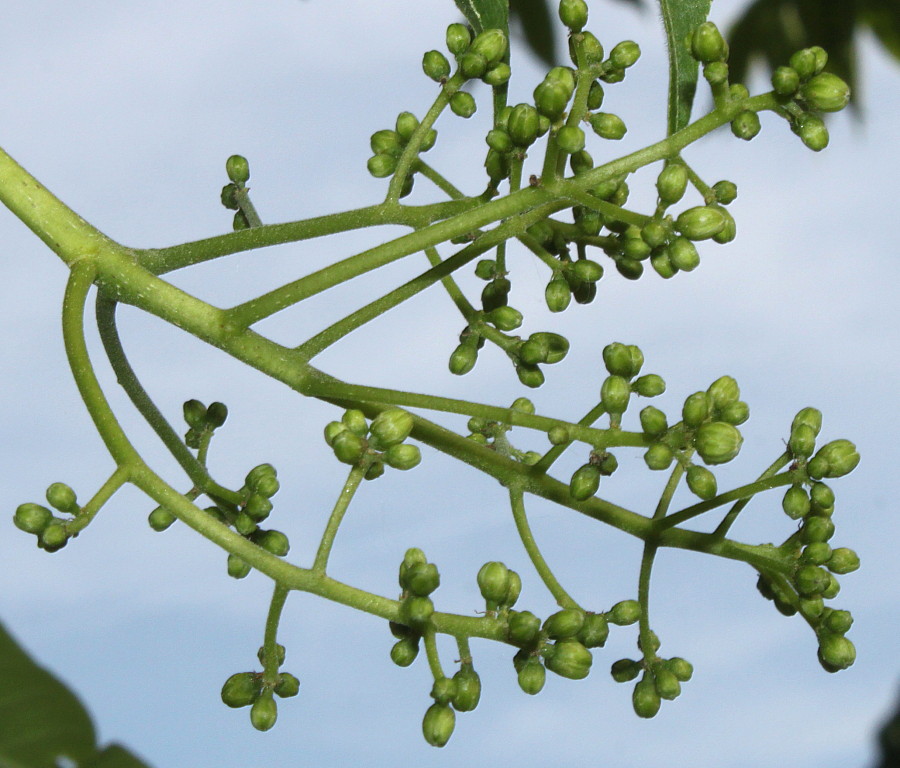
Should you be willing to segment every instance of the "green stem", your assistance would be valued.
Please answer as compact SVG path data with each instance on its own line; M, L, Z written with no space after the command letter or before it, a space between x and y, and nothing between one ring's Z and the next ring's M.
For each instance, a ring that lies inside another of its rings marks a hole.
M262 222L249 196L249 190L241 185L239 185L236 197L239 207L251 228L263 226Z
M423 639L426 652L426 655L430 670L434 680L439 680L445 677L440 661L436 641L436 635L434 627L428 627L423 634Z
M454 279L449 274L440 280L451 299L457 307L464 319L469 322L476 313L474 306L470 303L461 290ZM442 259L435 248L430 247L425 250L426 256L433 267L436 267L442 263Z
M641 612L639 620L639 643L644 659L649 663L655 659L656 655L653 646L649 615L650 584L653 564L658 547L656 543L649 541L644 544L640 567L638 585L638 601L641 607Z
M527 520L523 491L511 486L509 493L513 518L522 543L535 569L547 588L561 608L581 610L579 604L569 595L556 578L549 566L541 554Z
M71 537L88 526L102 507L122 485L128 481L130 473L129 469L125 467L118 467L89 501L85 504L74 518L66 524L66 531Z
M574 443L576 439L570 431L570 440L565 443L552 447L532 468L534 472L542 474L547 472L554 462L562 455L564 451ZM588 427L607 412L602 402L592 408L578 423L578 427Z
M336 534L353 497L365 475L367 467L362 465L354 465L350 471L331 513L317 551L312 569L313 572L324 574Z
M472 664L472 655L468 637L462 635L455 637L459 655L459 660L461 664Z
M279 661L277 650L277 633L284 605L290 590L276 582L274 588L266 621L264 635L264 658L263 679L265 683L274 686L278 679Z

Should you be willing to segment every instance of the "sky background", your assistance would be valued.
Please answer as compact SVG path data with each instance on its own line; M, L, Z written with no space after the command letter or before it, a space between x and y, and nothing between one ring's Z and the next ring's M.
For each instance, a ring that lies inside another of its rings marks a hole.
M769 764L824 768L872 765L874 730L897 700L899 615L895 501L898 359L896 193L900 69L865 37L860 48L862 120L844 113L828 120L833 143L821 154L807 151L779 118L763 114L761 135L745 144L723 130L687 150L686 157L708 181L735 180L738 239L727 246L702 245L700 269L665 282L652 272L633 284L609 268L593 304L552 317L543 306L544 267L514 251L512 303L527 316L524 331L559 330L573 342L568 361L547 370L547 385L531 395L540 413L576 419L594 405L603 373L600 351L611 340L637 344L669 385L660 407L677 412L684 397L728 372L752 407L741 458L718 473L720 489L747 482L779 455L795 411L812 404L825 412L824 439L854 439L864 459L854 474L837 482L836 545L854 547L864 562L833 604L853 611L858 661L850 671L828 676L817 664L814 636L799 618L784 618L757 594L748 567L682 551L661 551L654 574L651 615L665 656L683 655L695 664L695 678L650 722L634 717L629 686L611 682L608 664L634 652L635 628L615 629L585 682L552 677L537 698L519 692L508 647L472 642L484 693L476 713L462 714L446 749L429 748L419 734L431 684L424 660L400 670L387 657L393 641L384 622L307 595L290 597L279 636L302 693L281 703L277 727L263 735L218 700L221 684L231 673L254 668L271 586L257 574L237 583L225 575L225 555L181 525L157 535L144 522L153 504L132 490L122 490L77 541L50 557L10 523L13 510L59 479L88 499L112 470L66 369L58 321L66 270L13 215L1 211L0 320L5 349L0 430L5 446L0 481L0 618L33 654L75 688L95 716L102 741L122 741L156 767L394 766L399 754L421 766L588 764L731 768ZM458 17L452 3L272 0L268 3L34 0L4 9L0 144L53 192L108 235L133 247L163 246L228 231L231 217L218 203L227 156L238 151L250 159L254 202L266 223L365 206L382 198L386 184L367 175L368 137L406 109L423 115L437 89L419 70L423 51L443 47L444 29ZM320 436L335 409L309 401L127 307L120 319L127 350L144 383L174 422L186 398L226 401L232 413L210 453L215 476L237 486L251 466L270 460L283 480L270 523L292 537L291 560L308 565L344 474ZM472 613L480 607L474 576L482 562L501 559L523 575L521 606L546 617L554 606L530 569L498 484L427 449L421 467L364 485L341 530L330 565L336 579L394 596L397 566L407 546L420 546L442 571L437 609ZM352 381L507 405L522 392L507 360L487 349L472 374L454 379L445 368L462 323L450 301L435 288L317 358L323 370ZM639 543L564 509L530 500L531 524L549 562L576 598L598 611L635 594ZM664 133L666 72L656 14L595 0L589 26L608 48L623 38L639 41L645 54L623 83L608 88L604 109L622 115L630 130L620 145L596 140L588 147L598 162L658 140ZM225 307L399 233L370 231L231 257L171 277L174 283ZM315 298L259 325L277 341L297 343L340 315L423 270L424 258L410 257L367 280ZM480 191L488 105L482 88L475 119L443 115L429 161L465 190ZM647 513L664 480L646 471L638 450L618 454L622 469L603 486L606 498ZM792 531L775 492L751 503L731 533L747 542L781 541ZM154 469L179 477L97 359L111 398ZM511 102L527 100L543 71L521 48L514 53ZM629 181L638 210L652 206L654 168ZM717 0L713 19L726 26L743 4ZM540 437L521 431L511 437L522 448L544 449ZM421 179L412 201L440 199ZM584 459L574 454L558 464L563 477ZM456 648L442 643L444 668L452 668ZM462 416L441 421L462 431Z

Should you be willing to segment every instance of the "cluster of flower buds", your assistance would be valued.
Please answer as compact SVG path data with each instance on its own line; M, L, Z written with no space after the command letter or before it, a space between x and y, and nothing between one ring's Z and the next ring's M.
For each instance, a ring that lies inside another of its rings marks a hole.
M385 129L374 132L370 139L370 147L373 153L367 163L368 173L377 178L385 178L394 174L398 161L420 124L419 120L410 112L402 112L397 117L394 129ZM433 147L437 138L437 132L430 128L425 134L418 147L418 152L425 152ZM413 189L413 176L409 175L400 196L407 196Z
M650 649L639 646L644 656L639 660L624 658L613 663L611 667L611 675L616 682L624 683L634 680L640 676L632 691L632 706L638 716L644 718L652 718L658 713L662 700L673 700L681 694L681 683L688 681L693 675L693 666L680 656L667 659L658 657L656 653L659 647L659 640L652 630L649 634Z
M286 672L279 672L269 680L265 672L242 672L231 675L224 684L221 693L222 702L232 708L251 707L250 718L253 727L260 731L267 731L273 727L277 718L277 704L274 697L288 698L298 694L300 683L294 675ZM276 647L278 668L284 663L285 648L279 643ZM264 647L259 648L258 657L262 665L267 667Z
M50 508L37 503L27 502L18 506L13 517L14 524L22 531L36 536L38 547L48 552L54 552L65 546L71 536L68 526L71 521L81 510L74 490L69 486L60 482L54 482L46 489L46 499ZM54 515L54 510L64 516Z
M510 424L476 416L470 418L467 423L469 431L468 438L482 445L488 446L500 454L532 466L541 459L541 454L535 451L522 451L516 448L508 441L507 434L511 428ZM520 397L513 401L509 410L530 415L535 414L535 407L532 401L524 397Z
M339 461L348 465L365 467L365 478L371 480L381 476L386 465L399 470L410 470L421 462L421 454L418 447L405 442L411 433L414 425L413 416L407 411L397 408L390 408L380 413L369 423L362 411L355 409L345 410L341 420L328 423L324 431L325 439Z
M248 189L246 185L250 177L249 161L241 155L232 155L226 161L226 172L230 181L221 190L220 199L223 206L227 209L235 211L232 224L235 231L246 229L252 226L251 217L255 216L255 212L249 200Z

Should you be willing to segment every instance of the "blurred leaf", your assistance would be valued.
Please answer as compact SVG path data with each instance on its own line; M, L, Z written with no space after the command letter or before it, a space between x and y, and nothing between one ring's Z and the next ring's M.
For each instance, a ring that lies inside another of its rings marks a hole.
M509 13L508 0L455 0L456 4L476 33L480 33L486 29L498 28L508 33L509 25Z
M113 745L98 754L94 729L90 716L76 696L49 672L36 664L0 624L0 765L4 768L58 768L60 758L66 758L81 768L148 768L145 764L121 747Z
M695 93L698 74L698 63L691 55L686 42L693 30L708 18L711 0L659 0L666 34L669 60L668 134L670 135L688 124Z
M547 0L510 0L510 10L511 18L519 21L527 43L534 53L545 63L549 66L555 65L557 60L557 50L554 21Z
M900 0L865 0L862 5L859 19L870 27L885 49L896 58L900 60Z

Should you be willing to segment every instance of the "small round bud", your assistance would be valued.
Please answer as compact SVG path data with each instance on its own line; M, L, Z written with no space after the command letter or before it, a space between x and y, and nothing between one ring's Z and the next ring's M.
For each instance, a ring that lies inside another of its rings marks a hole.
M683 235L691 240L702 240L711 238L723 230L726 224L726 219L724 213L721 209L710 206L697 206L682 212L675 221L675 228Z
M610 53L609 59L612 66L618 69L626 69L634 65L637 61L641 53L639 45L632 41L623 41L614 46Z
M463 375L473 369L477 361L477 357L478 351L475 345L467 343L462 343L454 349L449 360L449 369L452 374L457 375Z
M453 55L458 56L468 49L472 39L469 29L463 24L456 23L448 26L446 33L446 44L448 49Z
M581 628L576 635L576 639L587 648L603 647L609 635L609 628L606 616L602 614L592 613L588 613L584 615L584 621Z
M580 32L587 23L588 13L588 7L585 0L560 0L558 12L560 20L566 26L573 32Z
M669 260L674 267L681 271L689 272L695 269L700 264L700 258L696 247L688 238L679 236L673 239L667 248L667 252Z
M648 374L639 377L633 382L632 387L635 393L643 397L655 397L660 395L665 392L666 387L665 382L659 375L653 374Z
M417 631L421 631L427 626L434 611L433 603L428 597L412 596L405 599L401 605L401 618L406 625Z
M53 515L50 509L38 504L32 503L23 503L17 507L13 519L15 526L24 532L40 536L53 519Z
M728 46L723 37L714 23L708 21L701 24L695 29L691 38L691 51L694 58L701 62L725 61L728 57Z
M711 399L706 392L696 392L686 398L682 409L682 413L684 424L689 427L696 427L702 423L710 414Z
M685 682L691 679L693 672L693 667L688 661L680 657L674 657L665 661L665 667L674 674L677 679L681 682Z
M238 195L239 189L234 183L230 183L223 186L220 195L220 202L226 209L233 210L238 210L239 208Z
M650 259L650 263L653 268L662 278L667 279L671 278L677 273L677 269L672 263L669 257L668 249L664 247L653 250L651 254Z
M718 378L708 387L707 392L711 399L713 408L720 410L729 404L739 400L740 396L740 389L736 380L732 377L727 375Z
M434 563L430 563L416 562L405 571L403 585L411 594L419 596L426 597L438 588L440 584L440 576L437 567Z
M733 134L738 138L749 141L757 135L761 128L759 117L755 112L748 110L744 110L737 115L731 123L731 129Z
M391 659L397 666L404 667L410 666L418 655L419 647L419 641L417 636L401 638L392 648L390 653Z
M496 128L488 132L486 139L486 143L494 150L499 153L505 153L510 152L513 148L513 142L508 132L502 129ZM478 276L484 279L492 279L493 273L488 277ZM492 265L494 262L489 260L483 260L478 263L489 261ZM477 264L476 266L476 275L477 273Z
M508 82L511 76L511 67L505 62L501 61L491 66L482 77L482 81L486 84L493 87L500 86Z
M842 635L849 631L853 623L853 618L850 612L845 610L832 610L826 616L824 622L825 627L832 633Z
M800 85L800 77L797 71L791 67L787 66L780 66L773 72L771 80L774 91L781 96L792 96L798 89Z
M394 155L384 154L376 154L369 158L367 162L367 170L374 178L384 178L393 174L397 166L397 159Z
M825 484L820 482L812 483L810 490L810 498L813 506L820 512L833 508L835 501L835 496L833 490Z
M266 498L270 498L276 494L280 488L280 484L277 478L274 474L260 476L252 487L254 492Z
M410 434L414 425L414 417L408 412L399 408L390 408L377 415L370 425L370 433L373 446L380 450L396 445L404 441Z
M539 116L537 110L529 104L520 104L512 108L507 125L507 130L513 142L518 146L527 147L535 141L538 135L539 125Z
M593 658L591 652L575 639L563 639L556 642L551 648L545 659L546 668L563 677L570 679L584 679L589 673Z
M829 145L829 136L828 131L823 121L819 117L809 114L804 114L798 121L794 128L795 132L799 135L804 145L814 151L820 151Z
M750 415L748 403L741 401L737 401L727 405L719 411L719 418L723 421L733 425L738 425L742 424L748 420Z
M205 426L207 409L205 405L198 400L193 399L186 401L183 405L183 415L186 423L192 428L197 429L201 429Z
M277 705L273 697L271 692L265 692L252 704L250 714L251 723L255 729L263 732L271 729L275 724L277 717Z
M637 661L629 659L619 659L611 665L611 675L616 682L623 683L633 680L639 675L643 668L642 664Z
M784 512L792 519L800 519L806 516L810 510L810 500L805 490L799 485L794 485L786 491L782 501L782 507Z
M820 111L829 112L839 111L846 106L850 98L850 89L846 82L839 77L829 72L823 72L814 76L800 87L800 96L810 108Z
M336 435L331 446L336 458L343 463L353 465L357 463L365 453L366 448L364 440L347 429Z
M249 164L246 158L240 155L232 155L226 161L226 172L230 181L239 184L245 184L249 179L250 175Z
M544 621L543 628L548 637L557 640L574 637L583 627L585 616L582 611L575 609L564 609L551 615Z
M148 522L151 528L155 531L160 532L165 530L173 524L177 518L171 511L160 506L151 511L148 517Z
M801 530L801 537L803 542L808 544L817 543L824 543L831 539L835 531L835 526L830 518L814 515L810 515L805 520Z
M822 415L819 410L811 407L806 407L797 413L792 422L791 431L795 431L800 424L805 424L811 427L815 435L819 434L822 424Z
M251 540L258 545L275 556L282 557L286 555L290 549L289 539L283 532L275 530L257 530L251 536Z
M349 428L343 422L333 421L327 424L324 430L324 436L326 443L330 446L332 445L336 436Z
M260 674L248 672L232 674L224 684L221 691L221 700L228 706L232 708L238 708L252 705L259 697L262 687L262 680Z
M536 87L533 94L536 108L539 113L552 121L561 117L565 110L571 95L571 90L563 83L556 79L547 78Z
M508 594L510 583L509 569L501 562L492 561L484 564L477 574L477 582L483 598L489 603L502 604Z
M644 459L649 469L657 471L668 469L674 459L674 454L671 448L664 443L655 443L648 448L644 455Z
M820 635L818 655L823 667L830 672L834 672L849 668L854 663L856 656L856 651L852 642L842 635L829 633Z
M368 432L368 422L364 413L358 409L347 409L342 416L341 421L351 432L360 437L365 437Z
M423 719L422 726L423 735L427 743L436 747L444 747L449 740L455 727L455 712L450 706L436 702L428 708Z
M834 573L841 575L850 573L857 570L860 566L860 560L856 552L849 548L842 547L834 549L830 558L826 564L827 568Z
M667 420L665 414L660 410L653 406L648 406L640 411L640 420L642 429L644 433L652 436L659 436L666 432L668 428Z
M238 556L233 554L229 554L227 560L227 572L230 577L238 579L245 578L251 572L251 566Z
M419 121L411 112L403 112L398 115L395 125L395 129L404 143L410 139L419 125Z
M277 682L274 688L274 693L281 698L286 698L296 696L299 692L300 686L300 682L294 675L285 672L280 674Z
M796 429L792 430L788 445L789 449L793 455L798 458L807 458L813 454L815 447L816 434L812 427L806 424L799 424Z
M479 703L481 692L481 683L480 678L471 665L464 663L454 675L452 679L455 685L451 703L455 710L465 712L474 710Z
M717 490L717 482L715 477L711 471L706 468L694 465L688 468L686 475L687 484L693 494L704 500L709 500L716 496Z
M47 525L39 535L39 545L47 551L55 551L62 548L68 542L68 534L64 525L61 521L58 522L54 519Z
M424 53L422 65L424 73L432 80L439 82L447 78L450 73L450 65L446 57L440 51L434 50Z
M795 52L790 58L789 63L790 67L794 69L802 80L806 80L816 73L816 68L817 64L815 52L810 48L806 48Z
M704 77L710 85L721 85L727 83L729 76L729 68L726 62L720 61L715 61L704 64L703 73Z
M602 105L604 94L603 87L599 81L593 81L589 89L587 104L588 111L597 111ZM602 57L602 47L601 49L601 59Z
M799 593L804 596L812 597L821 595L830 584L830 576L827 571L820 567L811 565L806 565L799 568L794 578L795 585Z
M729 212L716 204L712 205L720 210L724 216L725 220L725 225L721 231L714 235L712 239L717 243L724 244L733 241L736 236L736 224L734 219Z
M474 97L469 93L462 91L457 91L450 99L450 107L453 112L460 117L467 118L471 117L476 112L476 105Z
M523 645L529 645L536 639L541 627L541 622L539 618L529 611L511 612L508 623L508 634L511 641Z
M681 686L679 680L672 671L663 666L656 669L654 675L654 680L655 686L660 698L667 700L674 700L681 692Z
M570 480L569 487L570 494L575 501L584 501L594 496L599 488L601 473L599 467L590 463L586 463L574 472Z
M375 132L370 138L370 145L372 152L377 155L382 154L386 154L398 156L402 153L403 147L403 143L399 134L393 130L386 129Z
M605 366L611 375L627 378L631 378L636 372L633 365L633 358L628 345L617 342L614 342L605 346L602 352L603 361Z
M517 681L522 691L530 695L535 695L541 691L544 686L546 678L546 671L539 659L531 657L522 664L518 671Z
M72 514L76 514L79 510L76 495L73 489L69 486L60 482L55 482L48 487L46 493L46 498L51 506L61 512Z
M573 154L579 152L584 149L585 143L585 135L581 128L573 125L563 125L557 133L557 143L560 150L568 154Z
M625 626L630 625L638 621L641 615L641 607L639 602L635 600L627 600L619 602L612 606L607 616L609 622L620 626Z
M613 414L623 414L627 408L630 398L631 390L628 380L622 376L610 375L604 381L601 387L601 402L608 413Z
M390 447L384 454L384 462L393 468L404 471L411 469L418 465L421 461L421 453L418 446L406 444L399 444Z
M660 201L666 205L677 203L685 193L688 181L688 170L682 163L670 163L665 166L657 178L656 185Z
M727 205L734 201L737 197L738 192L736 184L727 180L723 180L716 182L713 186L713 190L716 196L716 200L723 205Z
M699 426L695 435L694 444L704 462L711 465L725 463L735 458L739 453L743 440L739 431L732 425L726 422L708 422Z
M632 699L633 709L638 716L644 718L652 718L658 713L661 703L660 696L657 690L653 677L649 673L645 672L643 677L636 684L633 690Z
M508 305L499 307L488 313L487 318L497 328L502 331L511 331L521 326L523 319L522 313Z
M808 465L811 476L836 478L848 474L854 470L860 461L860 457L855 446L851 441L842 439L830 442L821 448ZM813 461L817 462L817 468L814 473ZM818 471L818 467L822 467L823 471Z
M610 140L619 140L623 138L627 132L627 128L623 120L618 116L612 113L596 112L590 117L589 122L594 132L602 138Z
M572 293L568 282L563 276L556 276L547 285L545 292L545 300L551 312L560 312L565 310L571 301Z
M508 41L506 35L501 29L495 28L491 28L483 31L476 36L469 49L470 52L483 56L489 65L494 65L501 61L507 53L508 47Z

